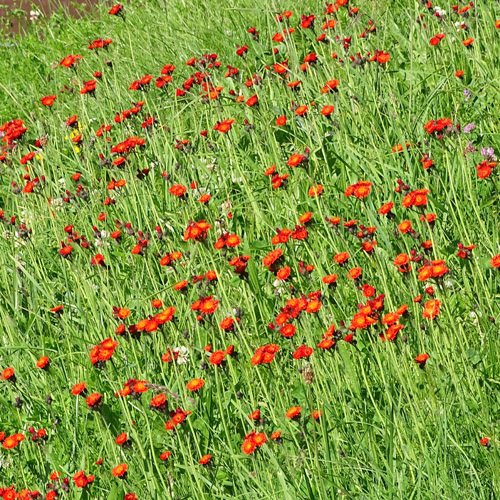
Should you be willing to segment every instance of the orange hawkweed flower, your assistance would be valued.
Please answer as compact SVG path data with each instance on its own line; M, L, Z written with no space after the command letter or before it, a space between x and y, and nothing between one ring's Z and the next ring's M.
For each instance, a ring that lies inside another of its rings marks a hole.
M318 196L322 194L324 190L324 187L320 184L319 184L315 186L311 186L308 192L308 193L310 197L314 197Z
M61 66L69 68L77 64L82 58L82 56L77 54L78 55L69 55L63 58L59 64L59 66Z
M57 96L53 95L48 95L50 96L46 96L40 99L41 104L47 107L51 107L54 103L57 98Z
M400 272L407 272L411 269L411 265L408 264L410 259L409 255L403 254L399 254L394 260L394 265L397 266Z
M423 313L423 317L427 319L432 320L436 318L439 315L440 311L441 301L440 301L436 299L429 301L425 303Z
M121 319L126 319L130 314L130 310L126 308L119 308L117 312L117 316Z
M412 225L411 221L407 220L405 220L398 225L399 230L403 233L406 233L410 231L412 226Z
M195 378L188 382L186 386L189 391L194 392L198 391L199 390L203 387L205 383L203 379Z
M311 413L311 418L316 419L314 420L318 420L322 417L323 413L322 410L316 410Z
M3 370L0 376L0 379L8 381L15 382L16 378L14 368L12 367L10 367Z
M421 354L414 358L415 362L419 364L420 368L424 368L424 367L426 363L429 358L429 355L427 354Z
M295 359L299 359L311 356L313 352L313 348L304 345L300 345L296 350L293 355L294 360Z
M380 51L375 51L375 55L370 59L370 62L374 60L380 64L384 64L388 62L390 59L390 55L388 52Z
M212 226L205 221L206 220L202 220L197 222L190 222L185 232L183 237L184 241L188 241L190 239L197 241L203 241L206 239L208 230Z
M113 5L108 13L108 14L113 15L121 15L124 9L123 5L119 4L115 4L117 5Z
M444 263L443 261L438 261L434 264L433 262L432 269L432 273L433 277L441 277L448 273L450 270Z
M349 258L349 253L347 252L342 252L334 256L334 260L337 264L341 265L347 262Z
M272 266L276 261L281 258L283 254L283 250L280 248L277 249L272 251L267 255L264 258L262 262L263 266L268 268Z
M255 450L257 445L253 439L245 439L242 444L242 451L247 455L251 455L254 451Z
M266 441L267 443L267 436L264 434L266 433L258 433L253 436L253 440L257 447L258 446L262 446Z
M71 394L76 396L77 395L84 393L85 389L86 391L86 386L85 382L83 382L75 384L71 390Z
M325 105L320 111L320 113L324 116L329 116L333 113L334 109L334 106L332 105Z
M300 418L302 407L291 407L286 413L285 415L287 419L296 419Z
M268 344L257 348L252 358L251 363L254 367L260 364L269 364L274 359L275 355L278 351L280 347L274 344Z
M209 359L209 363L218 366L222 364L224 362L226 354L224 351L220 350L212 353Z
M305 160L305 156L303 154L295 153L290 156L287 162L287 165L291 167L295 167L297 166Z
M301 105L303 106L299 106L295 111L295 114L299 116L302 116L306 114L308 109L308 106L306 105Z
M493 256L490 261L491 267L494 268L500 268L500 253L499 255Z
M5 449L12 449L16 447L19 443L20 441L15 435L11 436L9 436L4 439L2 443L2 447ZM24 435L23 438L24 440Z
M38 368L47 370L49 368L50 360L48 356L43 356L37 361L36 366Z
M387 313L382 320L382 324L389 325L389 326L395 323L399 320L400 316L398 313Z
M96 255L92 257L91 262L92 265L97 265L104 266L105 264L105 259L103 255L101 254L96 254Z
M186 280L182 280L182 281L175 284L173 288L175 289L173 290L179 291L183 290L187 287L188 283L188 281Z
M359 267L355 267L348 271L348 277L349 279L353 279L355 280L360 278L362 274L362 269Z
M276 431L272 433L270 437L271 440L277 440L281 439L281 431Z
M217 122L213 129L218 131L222 133L226 133L231 129L232 125L235 121L234 119L227 119L221 122Z
M173 195L178 197L182 197L185 193L187 189L185 186L181 185L174 185L170 187L169 192Z
M484 179L490 176L492 172L494 167L498 166L498 162L490 162L484 161L479 164L476 166L478 176L479 178Z
M288 266L286 266L278 271L276 274L276 278L279 280L284 281L288 279L290 275L291 271L290 267Z
M210 462L212 458L212 455L208 454L207 454L203 456L202 456L199 462L202 465L208 465Z
M280 333L281 335L287 338L289 338L295 335L296 331L296 327L294 325L290 324L287 324L282 327L281 326Z
M337 91L336 87L338 86L340 82L336 79L332 79L332 80L327 81L320 91L323 94L325 94L332 91Z
M367 181L359 181L354 184L347 187L344 193L345 196L348 197L352 195L359 199L363 199L369 195L371 189L372 183Z
M433 46L435 46L439 44L441 40L445 38L445 35L443 34L439 34L430 39L430 44Z
M241 244L241 238L238 236L234 234L229 234L231 235L228 235L225 242L227 246L233 248Z
M124 463L122 463L112 469L112 475L118 478L123 478L125 477L127 473L128 465Z
M151 399L150 404L150 409L157 409L159 410L165 408L167 404L167 399L165 394L158 394Z
M381 340L384 341L392 341L396 339L398 332L404 328L404 325L398 324L394 324L389 327L385 333L385 336L382 332L380 335Z
M98 409L102 404L102 395L98 393L93 393L86 398L86 403L89 409L94 410Z
M217 310L219 302L211 297L208 297L203 299L201 303L199 308L199 312L202 314L211 314L215 312Z
M482 446L489 447L492 445L489 442L489 438L487 437L483 437L479 442Z
M122 433L118 435L115 440L115 444L122 446L127 443L128 437L127 433Z

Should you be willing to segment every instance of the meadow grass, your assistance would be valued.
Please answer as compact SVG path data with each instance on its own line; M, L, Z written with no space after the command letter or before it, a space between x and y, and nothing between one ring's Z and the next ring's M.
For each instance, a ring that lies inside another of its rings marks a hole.
M14 368L0 380L0 488L5 498L24 489L39 492L43 498L110 499L180 498L185 499L495 499L500 491L497 423L500 416L499 314L499 225L498 165L481 179L477 165L494 164L500 141L499 2L479 2L461 15L449 5L429 6L419 1L350 1L325 16L338 22L324 31L324 2L219 2L134 0L124 5L123 15L108 15L109 5L76 22L57 13L0 47L0 124L20 118L28 131L4 145L0 174L0 207L3 226L0 238L0 369ZM278 228L296 231L301 216L308 211L307 238L272 244ZM279 247L283 252L279 267L290 266L290 277L277 281L277 268L264 268L263 259ZM250 363L258 346L279 345L273 361L255 366ZM210 223L206 238L184 239L186 228L202 219ZM147 140L132 151L111 155L111 148L133 136ZM159 89L154 84L165 64L175 64L171 82ZM90 359L94 347L109 337L118 343L104 356ZM268 439L249 453L241 447L253 430ZM296 334L284 338L275 320L283 310ZM408 193L427 189L426 203L401 205ZM197 300L211 296L219 302L204 313L191 309ZM150 408L151 397L166 393L169 413ZM238 235L240 243L215 250L214 245L223 234ZM227 262L236 256L251 256L241 275ZM156 314L175 306L174 318L155 327ZM345 191L359 181L370 182L369 195ZM82 488L72 479L79 470L96 478ZM197 71L206 86L192 82L183 96L176 92ZM440 130L430 133L423 128L430 120L450 119ZM290 176L274 189L266 169ZM307 313L295 304L303 298L322 307ZM85 396L102 394L102 406L90 410ZM190 392L185 384L197 377L205 382L200 391ZM27 438L10 450L5 439L17 433ZM58 64L69 54L83 56L71 68ZM154 78L139 91L128 87L148 74ZM313 28L300 27L302 15L316 15ZM183 255L167 266L159 260L174 251ZM100 38L113 40L106 48L86 49ZM235 119L227 133L214 129L218 122ZM390 330L384 316L397 311L396 329ZM135 107L137 113L117 123L114 116ZM224 351L224 363L215 367L210 353ZM303 344L314 350L298 360L293 355ZM393 201L392 216L378 214L381 205ZM279 43L271 38L289 27L296 28ZM111 473L121 463L129 466L122 479ZM333 261L342 251L350 254L346 266ZM393 260L401 254L412 259L398 269ZM71 395L72 387L85 381L86 393ZM172 429L164 428L175 414L184 420ZM292 407L301 407L300 418L285 418ZM304 155L297 167L288 166L292 154ZM130 445L116 445L115 438L125 432ZM171 193L174 185L188 188L181 198ZM80 89L95 78L95 89L81 95ZM324 337L335 342L328 350L317 346ZM51 360L44 370L35 365L43 355ZM67 257L61 256L61 242L74 248ZM50 107L42 105L41 97L58 96ZM337 275L335 287L324 282L326 275ZM234 77L225 77L229 65L240 70ZM328 104L336 109L326 117L319 112ZM225 318L233 319L234 328L220 328ZM383 307L368 304L383 293ZM305 115L296 115L297 105L309 106ZM30 427L47 435L33 440ZM446 34L435 46L429 42L436 34ZM413 224L410 232L399 226L405 219ZM421 365L414 359L422 353L430 357ZM420 269L427 266L432 275L424 280ZM73 128L64 124L73 115L78 117ZM285 126L275 123L279 115L288 117ZM116 307L131 311L121 320ZM237 48L247 45L249 51L238 57ZM377 62L377 50L391 56ZM206 454L212 457L206 466L198 462ZM476 245L459 257L461 246ZM168 350L177 359L162 362ZM102 124L112 128L95 137ZM294 15L275 19L289 8ZM303 67L305 55L317 54ZM26 490L19 498L36 498ZM286 84L301 81L295 91ZM173 287L186 279L183 291ZM329 43L316 40L324 32ZM366 323L353 327L355 317ZM217 280L205 277L213 269Z

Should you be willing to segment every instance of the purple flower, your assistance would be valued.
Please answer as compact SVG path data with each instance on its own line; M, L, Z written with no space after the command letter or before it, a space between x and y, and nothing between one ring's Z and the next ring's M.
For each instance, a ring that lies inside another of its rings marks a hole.
M463 133L465 134L469 134L470 132L476 128L476 127L475 123L472 122L468 124L463 128Z
M497 160L497 158L495 154L494 148L490 146L491 147L485 147L481 148L481 154L486 160L495 161Z
M465 97L465 101L468 101L470 97L471 93L469 90L465 89L464 89L463 93Z

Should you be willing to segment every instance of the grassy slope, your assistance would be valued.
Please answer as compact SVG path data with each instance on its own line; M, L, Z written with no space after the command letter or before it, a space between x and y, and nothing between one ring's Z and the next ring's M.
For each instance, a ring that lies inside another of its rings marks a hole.
M488 318L498 319L499 279L488 266L491 255L498 253L498 184L477 179L475 168L481 156L461 154L469 139L477 146L500 146L498 120L492 118L499 105L497 3L479 4L466 21L476 41L470 51L461 45L464 34L426 14L426 31L414 20L427 10L416 2L358 2L363 15L354 21L343 12L334 33L354 37L349 54L380 49L391 53L388 65L353 69L340 45L320 45L307 30L298 30L275 59L270 53L270 36L278 30L272 13L288 8L294 10L293 27L302 13L321 13L322 2L282 3L247 9L244 2L147 2L126 4L126 21L106 16L65 23L53 17L44 33L43 43L33 34L0 54L0 122L22 117L30 130L11 166L1 166L0 208L26 222L33 231L30 241L18 247L14 236L0 239L1 367L14 366L19 380L16 386L0 383L0 431L20 432L28 425L49 429L48 444L38 448L25 440L18 453L0 452L14 467L0 469L0 484L42 489L53 469L69 476L83 468L97 476L88 498L122 498L124 492L135 491L139 498L164 498L169 492L182 498L334 498L340 490L348 498L494 498L499 487L496 424L500 415L497 328ZM292 359L289 345L316 345L330 323L349 322L363 296L332 261L333 255L348 250L351 264L363 267L365 280L386 296L386 312L407 302L412 313L396 343L380 342L376 331L359 333L356 347L342 342L334 354L316 351L310 359L315 378L308 386L297 369L307 364ZM309 209L316 220L307 241L283 246L295 289L306 293L322 288L326 294L319 314L302 316L291 342L265 328L289 297L273 295L274 277L260 265L276 228L294 227L299 216ZM434 241L433 259L444 258L452 271L449 287L434 285L443 306L437 322L425 321L412 299L424 289L414 270L406 281L392 263L395 256L417 247L420 240L393 235L394 223L376 214L381 203L394 200L397 222L409 218L423 238ZM165 63L175 63L174 82L179 85L191 74L184 61L214 51L223 63L214 83L226 87L220 102L203 105L194 98L176 99L171 85L166 93L154 88L145 93L127 91L130 82L149 72L156 76ZM153 297L177 308L177 323L138 341L122 339L112 362L101 372L91 367L87 354L92 346L114 333L113 305L131 308L133 322L150 315ZM143 98L144 110L164 125L145 135L138 118L112 128L112 145L131 135L148 136L145 153L134 155L123 172L101 168L97 153L109 154L108 145L100 139L91 150L88 142L99 125ZM145 258L131 255L133 238L92 251L76 248L71 261L59 258L58 251L67 223L92 240L92 225L112 232L115 218L152 233L157 223L169 231L167 242L152 241ZM221 253L213 250L214 228L206 246L181 242L188 221L220 217L219 206L229 198L233 203L230 231L242 236L242 248L229 254L252 254L247 282L235 277ZM165 385L182 396L182 406L194 412L176 435L164 430L165 418L148 410L149 393L137 402L112 396L130 376ZM295 96L270 75L263 78L258 109L235 104L226 91L232 88L250 97L255 91L223 77L227 63L238 67L244 76L265 74L264 65L290 58L292 79L303 79L302 91ZM189 305L199 296L194 285L185 297L172 291L173 283L215 268L220 276L214 292L222 303L213 320L199 327ZM22 184L18 160L43 133L50 139L33 171L48 177L43 195L12 195L10 182ZM394 188L399 177L414 188L430 188L428 211L438 214L434 231L419 222L419 214L403 209ZM255 427L246 416L259 407L268 433L281 428L284 444L268 443L252 458L241 454L242 437ZM365 256L354 237L342 229L338 235L323 220L335 215L377 227L375 256ZM426 145L425 121L444 117L477 125L474 133ZM73 172L78 171L92 194L89 201L69 204L52 216L46 199L61 197L61 178L74 193ZM162 171L172 173L172 182L187 185L195 179L213 195L209 205L202 208L193 195L184 203L170 195ZM208 342L217 350L234 343L240 356L224 369L199 370ZM334 104L338 129L319 115L293 119L289 102ZM79 380L106 396L102 414L92 413L68 391ZM271 341L282 347L271 367L250 367L253 349ZM79 116L85 143L78 154L69 143L62 123L73 113ZM360 179L373 181L373 191L364 202L342 196L346 186ZM188 365L166 365L159 360L167 348L182 345L191 349ZM287 190L272 191L263 171L272 164L291 176ZM192 254L168 274L154 255L176 250ZM115 206L102 207L110 177L128 180ZM217 325L237 307L245 311L239 333L223 333ZM284 164L292 152L312 148L308 170L290 169ZM207 380L194 408L188 403L185 383L197 375ZM39 106L39 97L57 92L76 78L74 93L59 95L52 111ZM97 70L104 72L94 99L76 91ZM85 56L77 71L51 65L71 53ZM98 36L114 39L108 52L91 53L84 48ZM296 64L314 50L321 62L304 77ZM456 258L457 242L477 245L470 263ZM128 480L119 483L108 471L122 461L129 464ZM303 406L304 424L287 421L283 414L293 405ZM112 441L125 430L135 441L132 450L122 451ZM211 131L216 120L237 119L228 136ZM340 276L336 292L327 291L320 278L336 271ZM341 81L337 95L322 95L318 91L332 77ZM186 155L173 148L176 140L191 139L195 152ZM425 371L418 370L412 359L423 351L432 356ZM33 368L41 354L53 359L49 374ZM424 172L419 159L430 150L437 170ZM406 141L423 144L395 156L391 146ZM298 260L316 266L310 280L298 274ZM358 37L371 18L380 29L367 40ZM108 269L91 267L90 258L98 251L105 255ZM326 190L322 198L309 198L307 189L320 182ZM214 467L205 470L196 462L205 453L213 454ZM168 475L158 456L166 449L173 451ZM235 43L251 45L246 59L235 56ZM245 30L253 25L261 32L261 43L252 42ZM287 114L290 123L283 130L274 126L277 114ZM438 47L429 46L429 38L439 32L448 34ZM66 309L60 321L47 310L63 303ZM307 416L320 408L325 416L315 424ZM489 452L477 442L488 435L494 445ZM136 170L152 168L144 182L135 178ZM208 128L213 151L198 136ZM17 395L26 401L21 411L11 405ZM343 66L330 57L334 50L347 61ZM244 131L243 118L256 126L250 134ZM100 456L106 457L101 470L93 464ZM96 221L102 210L109 214L106 222ZM466 72L461 81L453 75L458 68ZM50 407L43 402L48 393L55 399ZM217 170L206 169L216 159Z

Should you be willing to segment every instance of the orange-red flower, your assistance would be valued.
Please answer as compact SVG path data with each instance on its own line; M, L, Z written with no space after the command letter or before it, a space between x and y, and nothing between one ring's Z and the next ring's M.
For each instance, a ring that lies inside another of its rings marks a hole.
M320 184L318 184L314 186L311 186L308 192L309 196L314 197L318 196L322 194L324 190L324 187Z
M418 363L421 369L422 368L423 368L429 358L429 355L427 354L421 354L414 358L416 363Z
M359 181L354 184L347 187L344 193L345 196L348 197L352 195L359 199L363 199L369 195L371 189L372 183L368 181Z
M200 464L203 465L208 465L210 462L212 458L212 455L208 454L204 455L203 455L199 461Z
M219 366L224 362L226 355L225 351L219 350L212 353L209 359L209 363L214 365Z
M439 315L440 311L441 301L437 300L436 298L425 303L423 313L423 317L427 319L432 320L436 318Z
M126 475L128 467L128 465L124 463L121 464L116 466L112 469L112 475L118 478L124 478Z
M349 253L347 252L342 252L338 254L337 253L334 257L334 260L336 263L341 265L347 262L349 258Z
M252 439L245 439L242 444L242 450L244 454L250 455L253 453L257 446L254 440Z
M194 392L198 391L199 390L203 387L205 383L203 379L195 378L188 382L186 386L189 391Z
M15 382L16 378L14 368L12 367L10 367L3 370L0 376L0 379L8 381Z
M306 158L303 154L295 153L290 156L287 162L287 165L291 167L295 167L301 164Z
M119 4L115 4L117 5L113 5L108 13L111 15L118 15L122 14L124 9L123 5Z
M279 349L280 349L278 345L272 344L267 344L267 345L257 348L252 358L251 363L254 367L260 364L266 364L271 363Z
M285 413L286 418L291 419L296 419L300 418L302 407L292 407Z
M47 370L48 369L50 364L50 360L48 356L43 356L37 361L36 366L38 368Z
M40 99L41 104L47 107L51 107L54 103L57 98L57 96L53 95L49 95Z
M94 410L98 409L102 404L102 395L98 393L93 393L86 398L86 403L89 409Z

